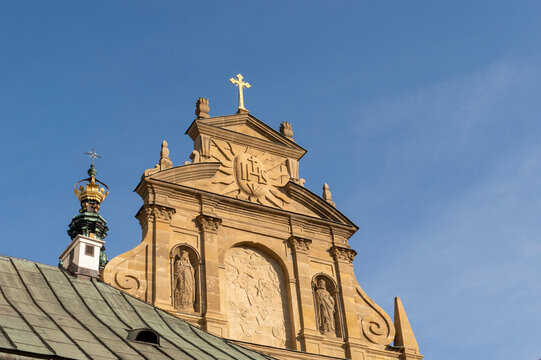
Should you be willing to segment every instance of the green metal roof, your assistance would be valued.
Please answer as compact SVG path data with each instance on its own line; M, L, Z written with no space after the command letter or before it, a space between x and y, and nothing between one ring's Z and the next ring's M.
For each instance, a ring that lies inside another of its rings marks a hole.
M74 277L56 267L10 257L0 256L0 359L5 353L16 354L21 358L74 359L173 359L267 360L272 357L250 350L208 333L166 312L154 307L102 282ZM151 329L160 336L160 345L155 345L128 340L129 331L142 328Z

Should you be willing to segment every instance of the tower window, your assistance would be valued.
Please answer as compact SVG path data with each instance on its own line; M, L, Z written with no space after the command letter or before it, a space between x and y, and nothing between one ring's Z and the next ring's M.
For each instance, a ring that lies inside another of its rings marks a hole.
M85 255L92 257L94 256L94 246L86 244L85 249Z

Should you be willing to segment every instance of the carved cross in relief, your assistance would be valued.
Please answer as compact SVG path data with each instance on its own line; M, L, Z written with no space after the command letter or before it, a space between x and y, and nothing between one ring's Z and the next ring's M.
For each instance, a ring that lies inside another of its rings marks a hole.
M231 83L237 86L238 86L239 96L238 94L239 102L238 109L241 110L246 110L244 106L243 89L244 88L249 88L252 86L248 83L243 81L243 76L240 74L236 74L237 79L233 78L229 79Z

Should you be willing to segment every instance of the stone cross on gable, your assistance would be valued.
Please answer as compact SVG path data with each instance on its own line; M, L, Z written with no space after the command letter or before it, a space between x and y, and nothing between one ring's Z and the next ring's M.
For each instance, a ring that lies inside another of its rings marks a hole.
M252 86L248 83L243 81L243 76L240 74L236 74L237 79L233 78L229 79L231 83L237 86L238 86L239 93L238 98L239 96L239 104L238 106L239 112L247 112L247 109L245 109L244 104L243 92L243 88L249 88Z

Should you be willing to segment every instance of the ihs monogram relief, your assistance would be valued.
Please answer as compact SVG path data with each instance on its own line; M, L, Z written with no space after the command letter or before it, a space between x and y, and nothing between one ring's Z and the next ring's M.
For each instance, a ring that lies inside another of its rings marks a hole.
M234 166L235 177L241 191L250 196L254 196L258 198L264 195L267 190L268 179L267 175L267 171L259 159L255 156L244 153L235 157Z
M273 156L268 153L218 140L212 140L211 157L222 164L212 184L220 184L224 187L218 191L222 194L266 205L283 208L285 204L289 204L291 200L277 188L284 186L289 179L285 159Z

